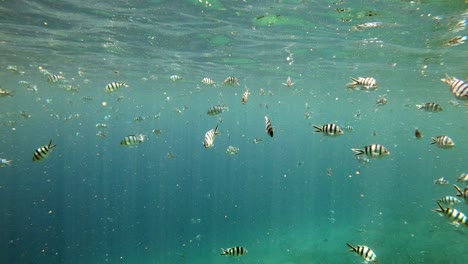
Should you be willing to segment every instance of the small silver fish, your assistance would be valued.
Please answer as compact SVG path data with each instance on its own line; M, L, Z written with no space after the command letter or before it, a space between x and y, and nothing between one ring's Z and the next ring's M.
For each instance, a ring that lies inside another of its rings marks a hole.
M439 177L438 179L434 180L434 184L439 185L447 185L449 183L448 180L447 180L443 177Z
M246 105L245 104L247 103L249 95L250 95L249 90L250 89L246 88L242 96L241 100L242 104Z

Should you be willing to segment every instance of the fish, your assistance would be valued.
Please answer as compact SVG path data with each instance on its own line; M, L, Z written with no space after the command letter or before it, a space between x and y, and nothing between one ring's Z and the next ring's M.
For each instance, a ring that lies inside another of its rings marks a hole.
M390 155L390 153L388 149L382 145L378 144L371 144L367 146L366 146L362 149L352 148L352 150L355 154L355 156L363 155L364 154L369 157L381 157Z
M447 47L458 46L456 45L464 44L468 37L467 36L463 36L459 35L460 36L456 36L445 41L442 45L442 46Z
M273 128L269 119L268 116L265 116L265 122L266 130L267 134L271 137L273 137L274 132L273 129Z
M354 130L353 126L349 125L345 125L344 128L345 130L349 131L353 131Z
M429 103L429 102L424 104L418 105L416 105L416 108L419 109L423 109L429 112L439 112L443 110L442 107L438 104L433 102Z
M63 75L56 75L52 74L48 76L47 81L47 82L51 83L55 83L61 81L65 79Z
M358 255L362 257L367 261L373 262L377 264L378 262L376 254L374 253L372 249L367 246L362 245L352 246L351 244L347 243L346 243L350 248L349 252L354 252Z
M437 201L448 205L451 205L456 204L461 202L460 200L453 196L445 196L441 198Z
M222 105L218 105L212 106L212 107L208 109L207 114L210 115L218 115L224 112L225 111L229 110L229 108L223 104Z
M209 148L213 147L214 143L215 137L221 133L217 131L218 126L217 124L215 128L210 130L205 133L203 144L205 148Z
M387 104L388 103L388 99L387 99L386 95L381 95L376 99L376 103L378 106L382 106Z
M450 86L450 90L454 96L458 99L468 99L468 84L466 81L458 79L455 77L451 77L446 74L445 73L445 77L440 80Z
M206 85L214 85L216 84L215 81L214 81L211 79L207 77L203 78L201 82Z
M457 178L457 182L468 182L468 173L463 173Z
M249 95L250 95L249 90L250 89L246 88L242 96L241 102L245 105L247 103Z
M436 144L441 148L450 148L455 146L455 144L451 138L445 135L441 135L439 136L430 138L432 139L432 143L430 144Z
M52 141L51 139L49 143L50 144L37 148L39 149L36 149L33 155L32 160L34 162L41 161L47 158L51 152L54 147L56 147L55 143L53 146Z
M320 132L326 135L333 136L341 135L344 134L343 130L341 130L339 126L335 124L331 123L329 124L325 124L321 126L314 125L315 131L313 132Z
M235 246L237 247L233 247L226 249L221 248L222 252L221 255L234 256L241 256L249 252L244 248L240 246Z
M239 150L239 148L235 147L230 145L230 147L229 145L226 151L226 153L230 155L234 155L238 154Z
M422 134L416 127L415 132L415 137L418 139L422 138Z
M12 162L12 160L8 160L3 158L0 158L0 168L7 166L11 166Z
M138 135L128 135L124 137L125 138L121 140L120 145L130 147L134 147L141 143L145 141L145 135L141 134L136 134Z
M93 98L90 96L83 96L81 99L81 100L86 101L93 101Z
M438 179L434 180L434 184L439 185L447 185L449 183L448 180L447 180L443 177L439 177Z
M172 75L168 78L172 81L178 81L183 79L181 76L177 75Z
M359 85L360 87L361 85L361 90L374 90L378 88L378 86L377 82L374 78L370 77L358 77L357 79L352 77L351 78L352 82L347 84L346 87L349 88L354 88Z
M448 208L445 208L441 205L439 201L437 201L438 207L440 207L433 210L437 212L441 215L444 215L451 220L453 221L451 222L457 226L461 225L462 224L466 226L468 225L468 218L461 212L456 209L447 207Z
M457 192L456 196L459 197L463 197L466 203L468 203L468 187L467 187L462 191L458 186L454 184L453 186L456 190Z
M239 80L238 78L233 76L230 76L226 78L223 82L223 84L228 85L235 85L233 84L239 85Z
M286 81L286 83L281 83L284 85L288 87L292 87L295 83L296 82L292 82L291 77L290 79L289 75Z
M133 121L138 122L140 122L145 121L145 117L141 116L136 116L133 120Z
M110 83L105 87L105 91L109 93L114 92L119 89L123 87L128 87L128 86L125 80L124 82L114 82Z
M12 97L14 92L15 91L11 91L1 88L0 89L0 97L4 97L8 96Z

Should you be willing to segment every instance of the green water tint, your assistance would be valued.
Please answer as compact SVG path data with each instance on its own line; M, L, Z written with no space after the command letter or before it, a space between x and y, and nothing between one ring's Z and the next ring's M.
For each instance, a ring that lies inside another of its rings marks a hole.
M223 35L215 34L198 34L199 38L204 40L210 44L210 45L217 46L223 46L228 44L232 41L229 38Z
M198 6L202 7L206 7L206 8L219 10L224 8L220 1L218 0L187 0L188 3Z
M255 18L254 19L254 25L259 26L303 26L309 24L309 22L305 20L293 17L278 15L262 15Z

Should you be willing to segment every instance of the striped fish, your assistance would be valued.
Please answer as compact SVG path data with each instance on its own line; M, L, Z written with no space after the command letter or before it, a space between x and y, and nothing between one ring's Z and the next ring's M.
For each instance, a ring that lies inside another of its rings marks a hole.
M457 179L458 182L468 182L468 173L462 173Z
M239 246L235 246L237 247L234 247L226 249L221 248L222 252L221 255L234 256L241 256L249 252L244 248Z
M344 134L344 133L340 128L338 125L331 123L330 124L326 124L321 126L318 126L314 125L315 131L313 132L320 132L326 135L335 136Z
M445 77L440 80L450 86L450 90L454 96L458 99L468 99L468 84L466 81L458 79L455 77L451 77L446 74L445 73Z
M269 119L268 116L265 116L265 122L266 130L267 134L271 137L273 137L274 132L273 129L273 128Z
M360 149L352 148L352 150L355 154L355 156L363 155L364 154L369 157L381 157L390 155L390 154L389 150L382 145L378 144L370 144L372 145L365 146L364 149Z
M178 75L171 75L169 78L170 80L174 82L177 81L184 79L180 76Z
M429 102L424 104L418 105L416 105L416 108L419 109L423 109L430 112L438 112L442 111L442 107L438 104L433 102L429 103Z
M51 139L48 145L45 145L35 150L32 160L34 162L41 161L47 158L50 153L55 146L56 148L56 145L52 145L52 141Z
M448 180L447 180L443 177L439 177L438 179L434 180L434 184L439 185L447 185L449 183Z
M223 84L228 85L232 85L236 84L239 85L239 79L236 77L230 76L226 78L223 82Z
M128 86L125 80L124 82L114 82L110 83L105 87L105 91L109 93L114 92L119 89L123 87L128 87Z
M430 138L432 139L432 143L430 144L436 144L441 148L450 148L455 146L455 144L451 138L445 135L441 135L439 136Z
M468 203L468 187L467 187L462 191L458 186L454 184L455 185L453 185L457 192L456 196L459 197L463 197L466 203Z
M249 90L250 89L246 88L242 96L241 102L245 105L248 100L249 94L250 96Z
M204 78L203 78L201 82L206 85L215 85L215 81L214 81L211 79L207 77L206 77Z
M129 135L123 138L125 139L121 140L120 145L130 147L134 147L141 143L145 140L145 136L143 134L140 134L136 135Z
M358 255L362 257L367 261L378 263L376 254L374 253L372 249L371 249L367 246L360 245L354 246L348 243L346 243L350 248L349 252L354 252Z
M227 106L223 105L215 105L208 109L207 114L210 115L218 115L224 112L225 111L229 110L229 108Z
M439 208L433 210L439 213L440 215L444 215L451 220L452 220L452 223L458 226L461 224L466 225L468 225L468 218L461 212L456 209L447 207L447 208L441 207L443 206L439 203L441 202L437 202Z
M360 85L362 90L374 90L378 88L378 87L377 83L375 79L371 77L358 77L357 79L352 77L351 78L352 82L349 83L345 86L349 88L354 88L359 85L359 87Z
M441 198L437 201L443 203L447 205L451 205L456 204L462 202L459 199L453 196L445 196Z
M55 83L57 82L66 79L61 75L54 75L52 74L48 76L47 81L47 82L51 83Z
M205 148L209 148L213 147L214 143L215 137L221 133L217 131L218 126L217 124L215 128L210 130L205 133L203 144Z

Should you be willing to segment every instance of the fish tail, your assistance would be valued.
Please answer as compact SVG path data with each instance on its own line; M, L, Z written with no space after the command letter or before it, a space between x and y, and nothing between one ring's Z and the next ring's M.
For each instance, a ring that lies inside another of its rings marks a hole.
M55 145L57 144L52 145L52 139L51 139L48 145L48 148L51 149L57 146Z
M463 192L462 191L457 185L453 184L453 186L456 190L457 192L456 196L460 196L459 197L463 196Z
M353 88L360 84L359 80L352 77L350 77L352 81L352 82L349 83L345 86L348 88Z
M227 250L226 250L222 248L221 249L223 252L219 255L227 255L228 254Z
M437 143L437 139L433 137L431 138L432 140L431 144L436 144Z
M364 154L364 150L360 149L353 148L351 149L355 154L355 156L358 156Z
M416 108L419 109L423 108L423 105L416 105Z
M347 251L352 251L356 252L357 250L355 247L348 243L345 243L351 248Z
M322 128L318 126L314 125L313 128L314 126L315 130L314 132L322 132Z
M443 213L445 210L441 205L439 201L437 201L437 203L439 207L439 208L434 209L435 212L438 212Z

